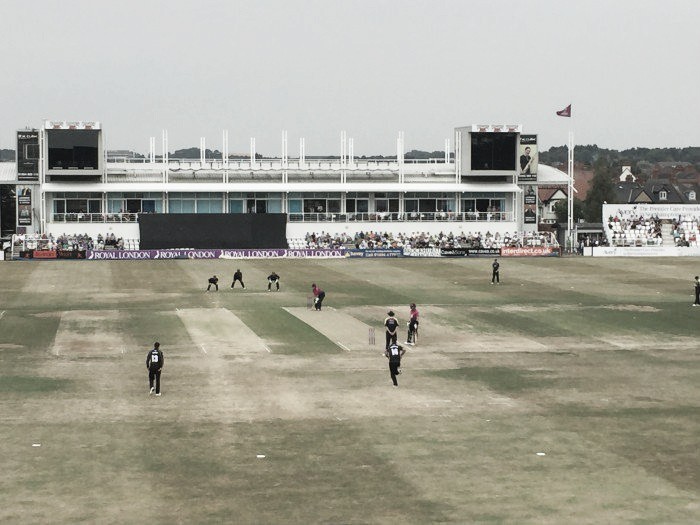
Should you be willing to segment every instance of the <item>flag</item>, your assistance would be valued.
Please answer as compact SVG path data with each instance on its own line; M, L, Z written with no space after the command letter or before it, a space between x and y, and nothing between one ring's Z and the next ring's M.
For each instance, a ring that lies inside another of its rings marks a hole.
M571 117L571 105L570 103L567 107L560 111L558 111L555 113L559 116L566 117Z

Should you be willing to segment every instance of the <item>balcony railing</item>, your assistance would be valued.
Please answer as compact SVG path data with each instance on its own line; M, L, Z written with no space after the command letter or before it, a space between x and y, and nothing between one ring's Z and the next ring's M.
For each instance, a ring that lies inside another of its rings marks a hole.
M416 222L450 221L465 222L501 222L513 220L511 212L465 212L461 213L447 212L409 212L405 213L387 212L369 213L288 213L288 222Z
M513 221L512 212L464 212L460 213L448 212L408 212L404 213L388 212L367 213L288 213L288 222L432 222L436 221L443 222L504 222ZM138 222L138 214L134 213L54 213L51 220L55 223L131 223Z
M101 213L54 213L52 216L52 222L59 223L121 223L138 222L138 214L134 213L109 213L105 214Z

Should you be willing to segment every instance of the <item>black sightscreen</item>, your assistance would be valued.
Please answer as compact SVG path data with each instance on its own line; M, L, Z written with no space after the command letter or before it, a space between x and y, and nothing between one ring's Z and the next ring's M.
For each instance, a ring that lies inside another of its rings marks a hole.
M48 145L48 170L99 170L98 162L99 158L98 148L99 130L47 130L46 134Z
M487 171L492 170L516 170L516 145L517 133L491 133L471 133L471 170L483 170Z
M248 249L269 248L282 249L287 248L286 233L287 214L140 214L139 218L140 236L140 249L196 248L201 249Z

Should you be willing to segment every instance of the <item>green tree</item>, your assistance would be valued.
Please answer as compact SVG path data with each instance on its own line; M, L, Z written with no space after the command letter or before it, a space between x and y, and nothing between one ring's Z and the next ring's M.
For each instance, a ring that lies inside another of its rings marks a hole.
M568 223L568 203L567 198L556 202L554 206L554 212L556 215L556 219L557 223ZM583 218L584 218L583 211L583 202L574 196L573 217L575 222Z
M602 206L604 202L613 203L615 200L615 193L613 183L613 178L616 177L616 167L606 158L601 157L596 160L594 164L594 176L592 180L591 188L583 205L583 216L587 222L597 223L602 222Z

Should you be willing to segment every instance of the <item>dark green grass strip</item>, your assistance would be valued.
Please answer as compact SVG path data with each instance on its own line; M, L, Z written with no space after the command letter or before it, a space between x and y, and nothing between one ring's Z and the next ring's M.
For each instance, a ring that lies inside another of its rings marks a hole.
M36 376L0 376L0 393L7 394L16 394L21 395L39 393L46 393L72 390L74 385L73 381L65 379L59 379Z
M275 344L270 348L273 352L278 353L302 355L307 354L318 354L341 353L342 351L336 344L320 333L282 308L268 308L263 311L257 309L237 310L233 312L252 330L265 341L276 341L284 344Z
M310 420L295 422L277 420L251 423L183 425L171 422L138 422L111 424L87 424L42 429L45 436L33 434L44 446L32 452L41 461L42 469L26 470L13 460L8 464L16 492L23 488L32 493L67 499L72 502L61 511L60 518L81 521L117 516L104 510L121 508L119 521L127 523L371 523L423 523L444 521L443 507L421 498L391 465L393 454L388 458L378 454L367 437L347 423ZM27 506L26 520L36 522L48 517L48 509ZM380 438L389 445L400 438L398 433ZM92 500L101 502L98 507L89 505ZM22 435L28 429L15 429Z
M535 389L542 389L556 384L559 379L551 377L551 372L545 371L527 371L504 367L465 367L453 369L433 371L429 374L448 379L479 382L484 384L489 388L503 394L513 394Z
M682 490L700 492L700 458L698 454L700 426L700 406L694 405L611 408L607 409L593 408L581 405L568 404L555 406L554 413L560 425L575 431L646 470L651 475L658 476L667 480Z

